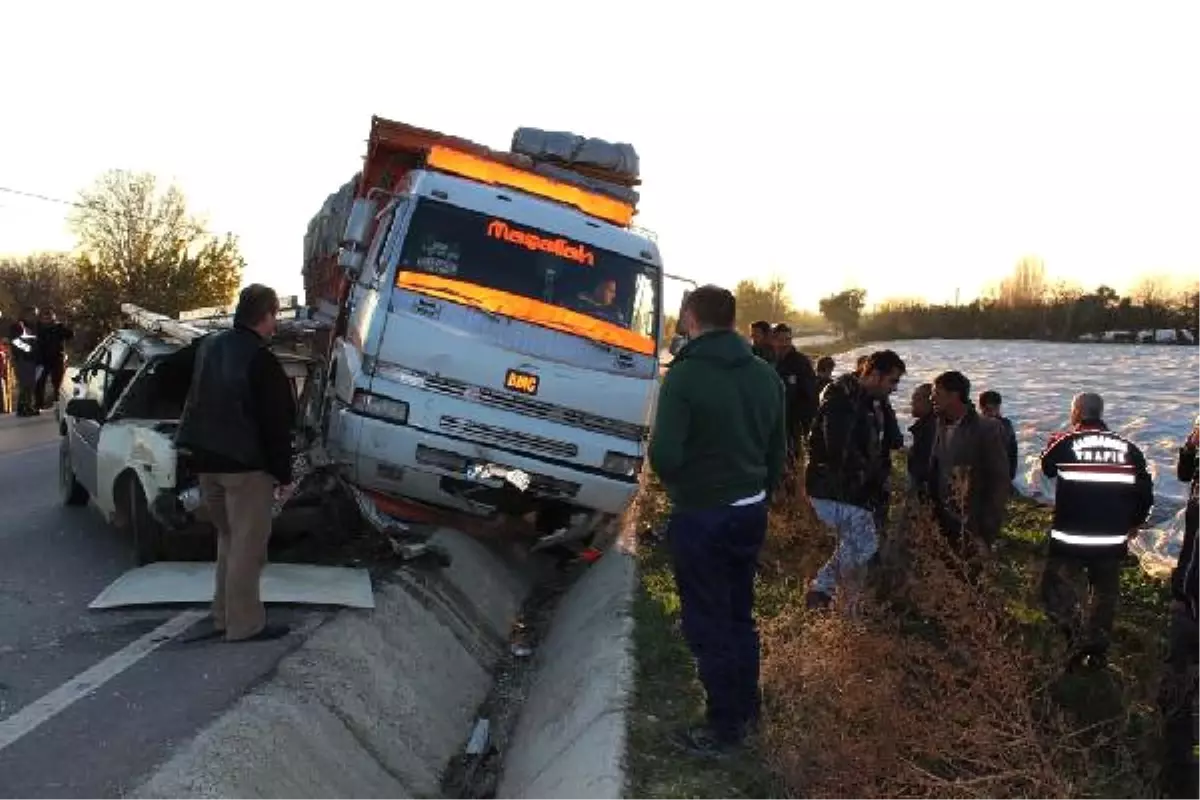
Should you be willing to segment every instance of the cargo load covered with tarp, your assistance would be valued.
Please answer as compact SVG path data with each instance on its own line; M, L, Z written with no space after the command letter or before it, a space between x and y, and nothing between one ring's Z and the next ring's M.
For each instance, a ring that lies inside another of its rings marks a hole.
M306 306L317 308L322 299L329 301L336 300L341 273L337 265L337 258L343 235L356 194L359 178L358 174L327 197L320 211L311 219L304 237L303 274Z
M584 137L573 133L522 127L515 131L510 150L516 154L526 156L533 161L535 171L557 179L580 183L590 189L636 204L639 198L633 187L639 183L639 158L633 146L625 143L611 143L601 139Z

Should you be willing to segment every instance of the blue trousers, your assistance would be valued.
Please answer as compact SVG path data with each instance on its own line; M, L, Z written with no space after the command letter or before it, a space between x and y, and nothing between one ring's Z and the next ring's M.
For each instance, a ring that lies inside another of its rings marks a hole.
M728 741L739 741L759 714L759 639L753 616L754 584L759 555L767 530L767 504L761 502L746 506L731 506L672 514L667 531L681 607L682 631L696 662L707 697L707 722L717 736Z

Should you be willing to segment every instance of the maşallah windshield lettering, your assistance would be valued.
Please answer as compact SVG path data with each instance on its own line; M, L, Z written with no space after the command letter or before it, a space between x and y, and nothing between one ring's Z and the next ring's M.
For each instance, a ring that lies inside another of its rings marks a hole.
M574 244L561 237L553 238L543 237L534 233L514 228L504 221L492 219L487 226L487 235L533 251L545 252L587 266L595 266L595 254L582 244Z

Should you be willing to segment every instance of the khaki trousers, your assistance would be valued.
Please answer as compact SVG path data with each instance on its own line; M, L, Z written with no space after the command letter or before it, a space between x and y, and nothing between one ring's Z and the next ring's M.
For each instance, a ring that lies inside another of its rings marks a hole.
M215 630L224 630L226 640L235 641L252 637L264 628L266 621L265 609L260 596L261 575L267 562L268 544L271 532L275 482L272 476L264 472L212 473L199 475L200 485L205 504L218 536L218 551L212 615Z

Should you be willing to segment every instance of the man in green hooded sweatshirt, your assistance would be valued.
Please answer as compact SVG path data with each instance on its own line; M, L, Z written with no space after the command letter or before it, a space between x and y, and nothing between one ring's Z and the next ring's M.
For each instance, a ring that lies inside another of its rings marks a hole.
M787 448L783 385L773 367L754 355L749 345L734 329L736 302L730 291L712 285L698 288L689 295L680 316L689 341L675 357L661 387L649 457L673 504L667 534L681 605L682 631L695 658L707 698L707 725L681 733L681 745L693 755L711 757L738 746L757 722L759 705L759 641L753 617L754 583L759 553L766 535L769 496L783 478Z

